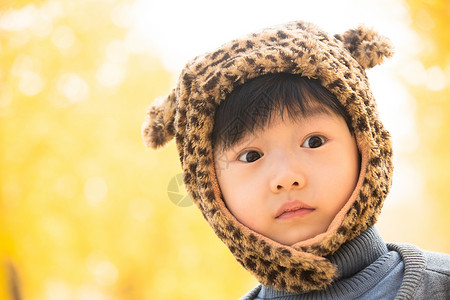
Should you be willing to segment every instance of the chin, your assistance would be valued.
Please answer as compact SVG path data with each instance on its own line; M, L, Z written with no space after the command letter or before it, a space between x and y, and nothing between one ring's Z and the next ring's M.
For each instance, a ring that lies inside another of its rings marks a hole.
M326 231L316 230L318 231L314 231L308 232L303 231L294 235L280 239L273 239L276 241L281 244L289 246L291 246L295 244L306 240L311 239L324 232Z

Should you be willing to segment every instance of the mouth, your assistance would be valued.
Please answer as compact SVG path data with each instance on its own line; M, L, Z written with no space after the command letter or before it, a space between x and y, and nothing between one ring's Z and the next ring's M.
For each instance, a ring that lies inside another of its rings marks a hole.
M281 206L277 212L275 219L288 219L296 217L301 217L305 216L309 214L315 210L315 208L309 206L297 200L287 202Z

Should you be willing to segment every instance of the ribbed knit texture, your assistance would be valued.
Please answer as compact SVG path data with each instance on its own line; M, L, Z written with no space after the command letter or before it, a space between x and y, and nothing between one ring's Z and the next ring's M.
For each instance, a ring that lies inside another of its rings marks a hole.
M388 252L388 249L375 227L371 227L362 234L353 240L343 245L334 255L327 257L332 263L337 265L339 273L338 279L344 279L352 276L374 262L380 257Z
M405 263L405 275L403 279L401 287L399 291L395 300L402 300L413 299L416 292L422 279L423 274L422 273L426 267L426 258L418 248L412 245L406 245L388 244L388 248L399 252L403 259Z

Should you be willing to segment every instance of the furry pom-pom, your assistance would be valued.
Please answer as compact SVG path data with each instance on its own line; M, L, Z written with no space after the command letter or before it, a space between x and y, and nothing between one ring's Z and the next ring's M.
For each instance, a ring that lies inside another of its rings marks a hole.
M176 110L176 101L175 90L174 90L165 98L157 98L148 109L144 123L143 123L141 131L145 145L149 148L157 149L162 147L170 141L175 136L175 129L174 125Z
M390 58L393 54L393 47L389 39L380 35L372 29L361 25L356 29L347 30L343 35L337 34L334 36L339 40L343 42L345 47L349 50L354 59L365 69L371 68L379 64L383 63L384 58Z

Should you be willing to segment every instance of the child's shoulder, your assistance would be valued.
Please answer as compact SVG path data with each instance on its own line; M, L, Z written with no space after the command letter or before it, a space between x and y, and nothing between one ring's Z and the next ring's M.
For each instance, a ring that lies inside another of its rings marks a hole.
M424 251L426 259L426 267L423 273L422 278L423 283L418 290L417 294L423 294L428 299L450 299L450 254L440 253L428 251Z
M450 276L450 254L436 252L428 251L423 251L427 259L427 265L426 269L431 271L434 272L440 273L444 275Z
M435 252L421 249L415 245L410 244L392 243L388 243L387 245L390 250L394 250L398 252L402 258L406 265L414 269L421 270L426 270L433 271L444 274L450 277L450 254Z
M389 249L397 251L401 256L403 260L407 265L411 264L418 268L419 268L442 273L450 276L450 254L443 253L430 251L421 249L415 245L409 244L393 243L389 243L388 246Z
M403 281L397 296L406 296L405 299L450 299L450 254L441 253L422 250L415 245L407 244L388 244L388 249L397 251L400 255L405 265Z

